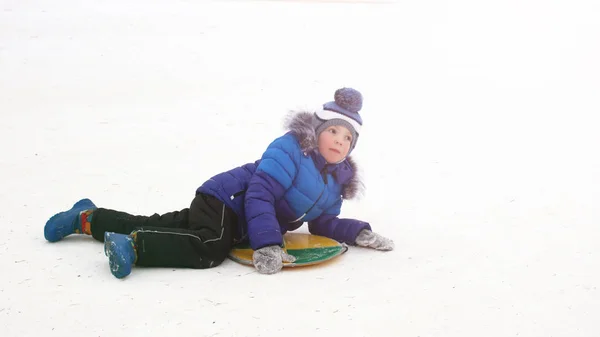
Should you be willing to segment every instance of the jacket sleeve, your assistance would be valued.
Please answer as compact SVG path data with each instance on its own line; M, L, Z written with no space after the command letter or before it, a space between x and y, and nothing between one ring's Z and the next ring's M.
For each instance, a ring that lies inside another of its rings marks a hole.
M282 137L274 141L267 149L263 155L255 173L250 180L245 197L245 214L248 230L250 246L254 250L271 245L283 246L283 239L278 221L276 216L275 203L284 196L285 192L290 188L297 173L296 158L298 152L293 143L289 138Z
M356 238L361 230L366 229L372 230L370 224L366 222L354 219L338 218L341 208L342 200L341 197L335 205L328 209L321 215L309 223L309 232L316 235L319 235L331 238L337 241L351 245L355 245Z

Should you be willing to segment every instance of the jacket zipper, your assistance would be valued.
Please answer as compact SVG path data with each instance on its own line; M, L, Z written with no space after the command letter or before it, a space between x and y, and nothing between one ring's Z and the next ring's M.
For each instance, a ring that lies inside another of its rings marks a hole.
M325 166L321 172L321 175L325 184L323 189L318 197L311 207L301 216L297 219L289 222L289 223L293 223L301 221L316 205L322 196L327 186L328 183L327 170Z

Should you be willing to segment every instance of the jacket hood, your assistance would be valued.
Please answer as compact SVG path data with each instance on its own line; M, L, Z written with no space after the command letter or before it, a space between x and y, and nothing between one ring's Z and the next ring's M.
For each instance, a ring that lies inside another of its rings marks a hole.
M315 151L318 153L318 141L315 128L316 122L313 112L302 111L296 112L294 111L289 113L285 120L285 128L291 132L297 139L303 152L306 154ZM342 199L353 199L359 195L364 193L364 185L358 175L358 166L351 156L348 156L340 163L336 166L345 165L351 170L352 174L341 182L342 186Z

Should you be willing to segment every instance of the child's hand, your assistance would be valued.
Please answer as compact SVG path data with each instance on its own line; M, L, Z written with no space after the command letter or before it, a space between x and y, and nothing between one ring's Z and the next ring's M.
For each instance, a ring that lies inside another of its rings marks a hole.
M393 241L367 229L363 229L359 234L356 239L356 244L360 246L373 248L379 250L388 251L393 250L395 246Z
M267 246L254 251L253 256L253 263L256 268L260 273L265 274L273 274L281 270L283 266L283 262L295 262L295 257L284 252L280 246Z

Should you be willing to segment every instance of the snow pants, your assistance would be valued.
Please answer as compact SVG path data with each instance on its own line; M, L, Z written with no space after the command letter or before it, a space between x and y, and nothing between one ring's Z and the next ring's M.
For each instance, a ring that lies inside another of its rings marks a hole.
M134 215L119 211L103 208L99 208L94 211L91 222L91 229L92 235L96 240L103 241L105 231L125 234L135 233L138 259L135 265L153 267L173 267L203 269L217 266L222 263L229 253L233 244L233 234L237 225L237 216L232 210L217 199L206 194L198 193L193 200L189 208L162 214L154 214L150 216Z

